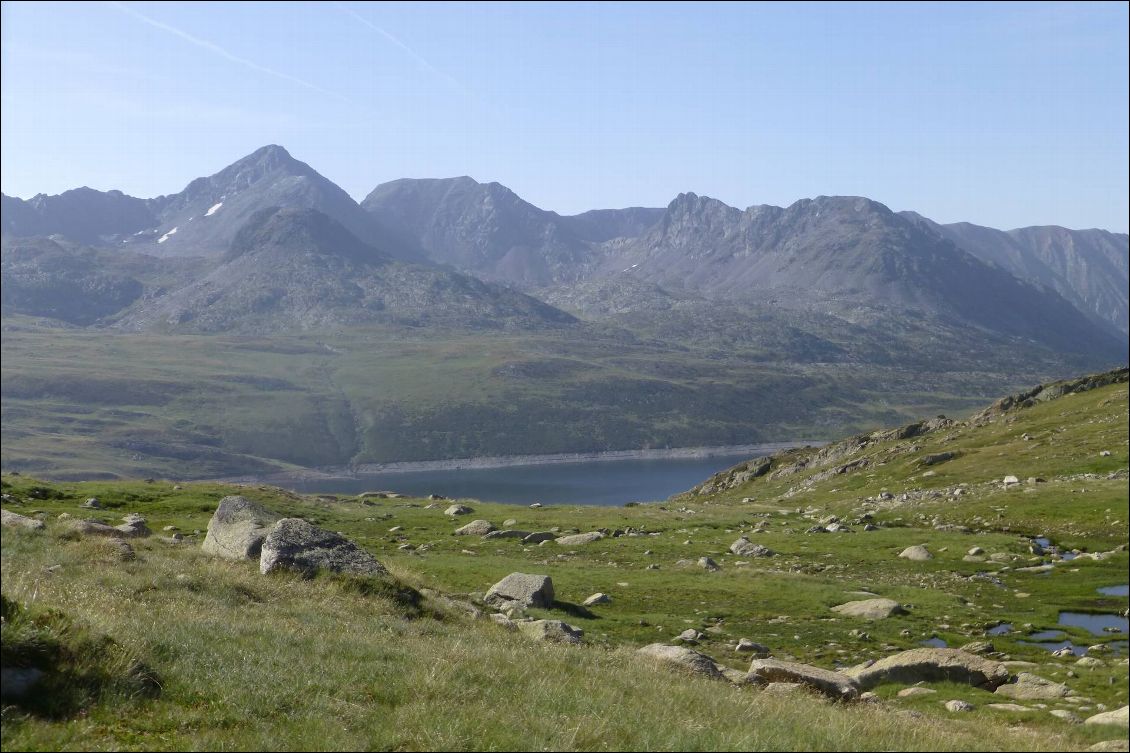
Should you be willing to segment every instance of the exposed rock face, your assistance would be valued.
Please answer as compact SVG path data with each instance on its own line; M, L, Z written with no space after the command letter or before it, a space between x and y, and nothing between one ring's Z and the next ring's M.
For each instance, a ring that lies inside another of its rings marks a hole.
M597 532L589 532L560 537L556 539L556 543L565 546L571 546L587 544L604 538L604 534Z
M890 599L878 598L853 601L833 607L833 611L845 616L871 620L887 618L894 615L907 614L898 602Z
M995 690L995 694L1019 700L1053 700L1068 696L1071 692L1067 686L1062 684L1053 682L1028 672L1022 672L1017 675L1015 683L1001 685Z
M27 517L5 509L0 511L0 524L7 527L22 528L32 530L41 530L46 526L42 521Z
M712 659L696 651L685 647L658 643L638 648L637 653L649 659L687 671L715 679L726 679L722 671Z
M583 636L583 630L559 620L538 620L534 621L520 621L516 623L519 631L524 635L538 640L562 643L575 644L580 643Z
M902 558L914 561L924 561L933 559L933 555L929 551L925 545L914 545L903 550L898 556Z
M496 530L495 526L487 520L475 520L457 529L454 533L456 535L472 535L483 536Z
M266 574L282 568L298 570L308 575L323 569L335 572L359 575L384 575L388 572L375 558L341 535L321 529L301 519L295 518L284 518L275 523L262 542L260 565L260 572Z
M242 496L233 495L222 498L208 525L205 539L202 546L203 552L228 559L253 559L259 557L263 541L269 530L280 518L257 503Z
M519 573L515 572L507 576L490 588L483 599L486 603L497 608L516 607L522 609L532 607L551 608L555 597L552 580L549 576Z
M1002 664L955 649L931 648L921 648L902 652L882 659L866 667L849 670L847 674L855 680L860 688L867 690L886 682L909 684L920 682L950 681L990 689L994 689L1009 679L1009 670Z
M860 690L853 679L841 673L794 662L766 658L753 660L748 673L768 683L800 683L834 699L845 700L852 700L858 697Z

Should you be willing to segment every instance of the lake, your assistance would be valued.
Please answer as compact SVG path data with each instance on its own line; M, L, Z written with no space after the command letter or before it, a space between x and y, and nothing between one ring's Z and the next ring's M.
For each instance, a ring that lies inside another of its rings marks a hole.
M658 501L688 490L717 472L759 455L746 450L739 454L720 454L707 457L609 460L512 466L497 468L391 472L366 474L351 478L290 481L282 485L301 493L359 494L366 491L389 490L413 496L436 494L451 498L468 498L494 502L520 504L574 504L612 506L633 502Z

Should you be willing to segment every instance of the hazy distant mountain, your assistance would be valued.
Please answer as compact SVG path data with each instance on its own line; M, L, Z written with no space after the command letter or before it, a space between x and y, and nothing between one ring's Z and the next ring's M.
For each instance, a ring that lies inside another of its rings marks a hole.
M537 208L498 183L481 184L468 177L424 180L403 179L379 185L361 202L364 209L385 226L417 242L429 259L440 264L446 264L486 279L504 281L528 288L575 280L585 271L591 254L588 243L576 235L558 215Z
M333 329L381 322L413 325L444 324L467 328L552 327L574 322L570 316L525 295L449 271L397 261L360 240L337 221L314 209L273 208L257 211L236 234L228 251L208 273L177 290L145 300L129 310L116 326L129 330L169 330L199 332L280 333Z
M18 237L60 235L82 244L99 245L153 226L159 221L148 201L125 195L119 191L102 192L82 186L55 196L40 194L27 201L4 195L2 199L3 235Z
M1092 318L1126 334L1130 331L1130 236L1096 229L1072 230L1056 226L1036 226L1004 231L968 223L938 224L913 212L901 213L937 231L965 250L1008 271L1017 277L1049 286Z
M1053 292L1034 287L956 247L953 242L869 199L854 197L823 197L799 201L788 207L755 206L743 211L706 197L683 193L670 204L662 220L638 237L609 252L594 274L604 277L630 276L668 288L731 300L776 301L787 307L805 306L851 316L852 306L877 304L899 310L964 321L984 329L1031 340L1055 349L1080 352L1112 350L1117 343L1097 330L1077 309Z
M652 208L633 207L622 209L591 210L578 215L560 217L560 221L578 237L584 240L598 243L618 238L636 237L660 220L665 212L665 208Z

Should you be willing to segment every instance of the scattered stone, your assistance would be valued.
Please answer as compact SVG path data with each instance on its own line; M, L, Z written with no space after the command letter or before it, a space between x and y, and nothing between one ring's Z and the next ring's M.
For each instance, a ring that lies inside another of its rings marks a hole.
M3 667L0 671L0 699L7 702L17 702L26 698L45 674L42 670L31 668Z
M855 680L862 689L869 689L886 682L905 684L947 681L993 689L1010 679L1008 669L1000 663L955 649L939 648L920 648L906 651L878 660L866 668L854 668L846 673Z
M202 549L206 553L228 559L253 559L260 556L262 543L270 529L281 517L243 496L227 496L222 498L208 525Z
M920 466L931 466L943 463L956 457L957 453L948 451L939 453L925 455L920 458L919 463Z
M924 561L933 559L932 553L923 545L916 545L905 548L897 557L915 561Z
M524 543L535 544L547 541L551 541L557 538L556 534L547 531L545 532L532 532L523 539Z
M586 607L611 603L612 599L606 594L598 592L585 599L581 604Z
M520 621L516 623L519 630L522 634L537 640L574 644L580 643L583 636L583 630L559 620Z
M767 658L771 653L770 649L764 645L742 637L738 642L735 650L740 653L750 653L756 658Z
M708 571L712 572L720 569L719 565L711 558L703 555L697 562L698 566Z
M961 712L969 712L973 711L975 707L971 704L963 700L957 699L953 699L944 703L944 707L949 711L954 713Z
M1054 709L1048 712L1051 715L1072 724L1079 724L1083 723L1083 720L1071 711L1066 709Z
M999 711L1004 711L1017 713L1034 711L1034 709L1022 705L1010 703L991 703L984 706L987 708Z
M968 550L967 554L970 556L976 556L985 554L983 548L978 546L974 546Z
M45 524L42 521L27 517L5 509L0 511L0 522L4 527L23 528L31 530L41 530L45 528Z
M453 504L444 511L444 514L448 516L456 516L469 514L475 511L467 506L459 504Z
M887 618L894 615L906 614L905 610L894 600L882 598L852 601L831 608L833 612L846 616L871 620Z
M775 555L775 552L762 545L752 543L747 537L742 536L730 545L729 549L731 553L737 556L748 557L770 557Z
M934 694L938 691L928 688L915 686L913 687L905 688L898 691L897 696L901 698L911 698Z
M1084 656L1077 660L1075 665L1090 668L1103 666L1102 660L1094 657Z
M455 530L454 535L467 535L484 536L496 530L495 526L487 520L475 520Z
M101 509L102 505L97 497L90 497L92 498L87 498L81 507L88 509Z
M692 628L684 631L677 636L674 640L690 645L696 645L702 637L703 634Z
M124 524L113 527L123 535L134 538L150 536L151 532L146 524L147 522L145 518L136 514L130 514L123 518Z
M1087 718L1084 723L1094 725L1115 725L1126 729L1130 724L1130 706L1124 706L1118 709L1097 714Z
M533 607L552 608L555 596L551 578L544 575L535 575L514 572L508 575L489 589L484 598L484 602L497 608L516 607L522 609Z
M1071 693L1067 686L1053 682L1028 672L1022 672L1017 675L1016 683L1003 684L996 688L995 694L1018 700L1055 700L1066 696Z
M794 662L767 658L752 660L749 673L767 683L794 682L810 687L834 699L851 700L858 697L860 689L852 678L837 672Z
M604 538L604 534L600 532L590 532L564 536L556 539L556 543L563 546L573 546L586 544L594 542Z
M1005 486L1019 484L1020 482L1018 478L1014 475L1008 475L1003 478L1002 482Z
M655 643L638 649L637 653L649 659L687 671L715 679L726 679L718 665L710 658L694 650L681 646L673 646L660 643Z
M262 541L261 549L260 572L266 574L282 568L297 570L309 575L320 569L358 575L385 575L388 571L374 557L340 534L324 530L298 518L284 518L275 523Z

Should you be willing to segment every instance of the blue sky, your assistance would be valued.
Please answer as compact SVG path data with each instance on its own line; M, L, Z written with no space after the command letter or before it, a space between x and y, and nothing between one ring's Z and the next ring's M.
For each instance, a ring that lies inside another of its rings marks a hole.
M0 189L24 197L86 185L146 197L179 191L194 177L213 173L264 144L279 143L360 200L377 184L400 177L470 176L501 182L538 206L564 213L628 205L663 206L683 190L713 196L738 207L833 194L862 195L945 222L965 221L1005 228L1044 223L1127 231L1130 202L1127 4L480 4L341 3L3 3Z

